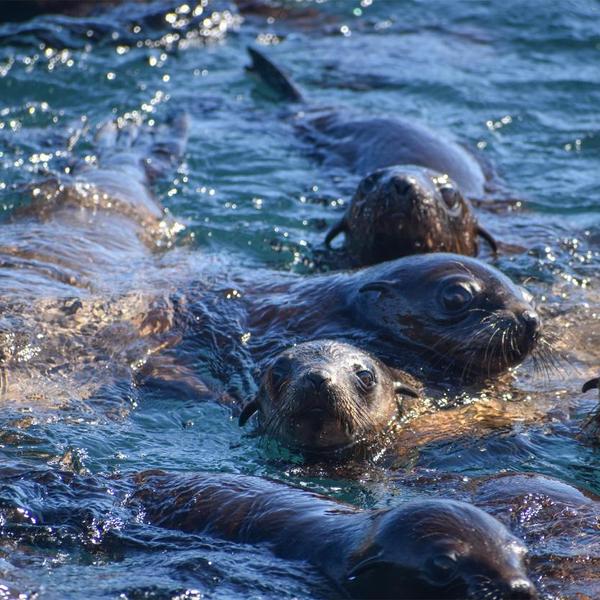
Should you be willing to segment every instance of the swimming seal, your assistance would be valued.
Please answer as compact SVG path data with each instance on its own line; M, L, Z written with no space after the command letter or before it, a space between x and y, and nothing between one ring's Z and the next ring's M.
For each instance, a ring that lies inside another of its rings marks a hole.
M176 281L175 269L169 271L169 285L165 285L157 271L157 250L171 247L177 227L167 216L152 191L152 184L176 166L181 158L187 140L187 115L180 111L153 126L125 119L103 124L97 131L93 161L73 160L68 172L31 186L31 202L15 210L0 228L0 274L3 283L0 299L0 367L7 376L2 382L2 392L8 392L12 400L34 398L37 405L46 393L50 402L80 397L89 383L90 393L100 385L111 385L120 375L130 379L133 365L145 362L154 351L165 346L167 332L172 322L173 305L169 297L169 286ZM161 286L152 283L160 278Z
M389 430L402 410L403 396L419 397L407 374L390 368L368 353L348 344L327 340L321 340L300 344L281 353L266 369L256 398L245 406L239 420L243 426L254 412L258 412L259 427L261 432L291 447L310 452L328 452L349 448L360 443L370 443Z
M360 183L344 216L328 233L325 240L327 247L339 233L344 233L346 238L345 249L357 265L373 264L416 253L437 252L447 252L475 256L478 252L477 236L481 236L490 246L493 252L497 252L497 245L491 234L478 224L469 203L463 196L456 185L449 177L421 167L407 165L381 169L365 177Z
M435 253L409 256L355 271L306 276L255 271L251 281L238 280L241 298L238 305L246 314L235 319L242 319L250 341L245 345L259 360L270 359L293 343L314 339L334 339L356 344L393 366L397 366L421 379L458 375L461 382L472 377L490 377L518 364L534 349L541 335L541 320L535 309L531 294L493 267L476 259L453 254Z
M381 117L362 118L345 115L338 111L324 110L316 116L306 116L306 110L296 119L305 136L323 153L325 164L334 166L341 163L360 175L367 175L378 169L400 165L418 165L449 176L458 184L462 193L471 198L483 197L485 177L481 167L475 158L459 145L422 125L406 120ZM265 55L250 46L248 50L253 63L248 69L259 76L279 97L292 102L304 102L303 96L296 85L275 65Z
M308 492L254 477L219 474L198 474L191 476L178 476L155 471L142 473L137 477L138 489L131 501L140 504L144 518L154 525L191 532L198 532L243 543L269 543L274 553L284 558L308 561L321 571L344 593L354 598L435 599L478 600L482 598L526 600L538 598L534 585L527 576L524 565L525 546L498 521L478 508L462 502L436 499L426 499L385 510L363 510Z

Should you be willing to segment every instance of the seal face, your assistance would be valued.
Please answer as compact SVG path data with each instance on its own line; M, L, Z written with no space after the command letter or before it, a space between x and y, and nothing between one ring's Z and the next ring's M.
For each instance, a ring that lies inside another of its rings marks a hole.
M411 600L536 600L538 595L526 572L525 561L526 548L502 523L475 506L462 502L443 499L426 499L383 510L364 510L306 491L255 477L221 474L174 475L152 471L136 475L137 490L130 500L143 506L144 516L155 525L186 531L203 533L245 543L269 543L274 553L282 557L310 562L351 598Z
M367 598L454 599L536 599L538 595L524 568L524 560L527 550L523 543L511 534L499 521L477 508L464 502L444 500L426 500L382 513L367 544L350 557L351 567L346 586L353 597Z
M541 321L535 309L531 293L513 283L499 271L479 260L448 254L431 254L410 257L387 263L359 272L361 280L368 279L354 294L354 320L367 323L379 332L380 337L389 339L395 344L409 344L437 357L437 361L447 367L458 368L463 374L476 373L492 376L518 364L534 349L541 334Z
M468 202L463 196L454 182L446 175L417 166L408 165L378 170L364 178L359 184L345 215L329 232L325 241L327 245L340 233L344 232L346 236L346 250L360 264L373 264L411 254L433 252L449 252L474 256L478 253L477 235L483 235L495 252L496 244L490 234L478 225Z
M389 368L371 355L345 343L325 340L304 343L285 351L275 358L263 375L257 398L246 406L240 418L240 425L244 424L253 412L258 411L260 428L265 434L299 450L317 452L325 452L350 447L360 442L369 442L388 429L398 416L403 395L418 396L417 392L405 382L408 378L405 374Z

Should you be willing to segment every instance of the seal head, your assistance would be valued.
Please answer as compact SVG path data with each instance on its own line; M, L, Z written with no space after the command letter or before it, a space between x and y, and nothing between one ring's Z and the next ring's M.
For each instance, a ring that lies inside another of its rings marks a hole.
M335 341L322 340L304 343L285 351L275 358L264 373L257 397L246 406L240 418L240 425L244 424L254 412L258 412L260 429L264 433L288 446L307 452L325 452L348 448L362 442L371 442L389 429L398 416L404 396L418 396L407 375L397 370L389 368L374 357L353 346Z
M422 167L409 165L378 170L364 178L359 184L345 215L328 233L325 242L329 246L332 240L341 233L345 233L347 251L359 265L373 264L412 254L434 252L447 252L475 256L478 252L477 236L482 236L496 253L497 249L496 242L488 232L478 225L468 202L463 196L454 182L448 176Z
M533 303L533 297L527 290L515 284L498 270L476 259L450 254L441 253L408 257L355 273L356 285L353 299L354 321L366 322L377 331L379 336L396 344L410 345L432 355L448 368L457 369L465 375L475 373L492 376L518 364L535 348L541 334L541 321Z
M375 513L373 531L369 532L367 543L351 556L346 586L351 596L363 598L428 599L450 599L531 600L539 598L535 587L527 575L524 563L527 548L497 520L483 511L467 503L447 500L427 500L408 504L401 508Z

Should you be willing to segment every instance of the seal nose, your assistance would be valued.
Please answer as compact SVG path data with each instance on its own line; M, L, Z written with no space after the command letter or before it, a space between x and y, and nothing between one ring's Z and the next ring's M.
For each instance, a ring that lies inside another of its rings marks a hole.
M393 187L399 196L404 196L411 192L413 187L412 183L406 176L402 175L395 175L391 178L391 182Z
M318 371L311 371L305 376L304 381L304 388L306 392L314 393L318 393L323 386L330 378L328 374L324 372Z
M527 335L533 338L537 337L541 329L541 320L539 316L535 311L530 309L523 312L521 316L521 320L524 326Z
M537 591L530 580L523 577L512 580L509 584L509 592L508 599L513 600L536 600L538 597Z

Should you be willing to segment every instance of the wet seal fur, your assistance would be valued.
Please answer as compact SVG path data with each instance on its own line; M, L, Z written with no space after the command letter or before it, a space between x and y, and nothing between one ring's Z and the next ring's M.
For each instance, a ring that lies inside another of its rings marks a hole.
M479 250L477 238L481 236L496 254L498 246L490 233L478 224L468 201L449 177L418 166L407 165L381 169L365 177L359 184L345 215L329 231L325 240L327 247L341 233L345 234L345 250L356 265L374 264L411 254L433 252L450 252L472 256L476 256Z
M198 532L242 543L269 543L274 553L282 558L309 561L325 575L344 593L354 598L436 599L477 600L481 598L533 600L538 598L534 585L528 577L524 566L525 546L497 520L476 507L459 501L428 499L411 502L396 508L379 510L362 510L312 493L254 477L219 474L174 475L150 470L137 476L138 491L131 497L131 502L140 504L145 519L155 525L190 532Z
M401 414L404 396L419 397L413 380L406 374L386 366L373 356L349 344L327 340L321 340L300 344L281 353L265 370L257 396L245 406L238 422L242 427L254 412L258 413L259 431L293 448L310 453L326 453L346 451L357 445L372 444L391 428Z
M600 404L597 409L590 415L585 424L585 428L596 442L600 443ZM600 378L597 377L585 382L582 388L582 394L592 389L597 389L600 397Z
M366 175L378 169L392 166L413 164L447 174L459 185L462 192L468 197L477 198L483 196L485 176L477 160L462 147L419 124L406 120L381 117L365 118L347 116L337 111L325 110L315 117L302 117L301 125L307 137L326 153L328 158L334 158L358 174ZM274 64L263 54L253 47L247 47L252 63L248 70L258 75L278 97L294 103L304 102L303 96L296 85Z
M493 267L476 259L452 254L434 253L405 257L356 271L303 277L267 273L263 281L258 271L246 285L240 279L240 309L244 310L245 328L250 335L247 348L259 360L272 358L291 344L312 339L335 339L357 344L386 362L419 377L438 378L458 375L461 383L470 378L491 377L519 364L534 350L541 335L542 327L531 294Z

